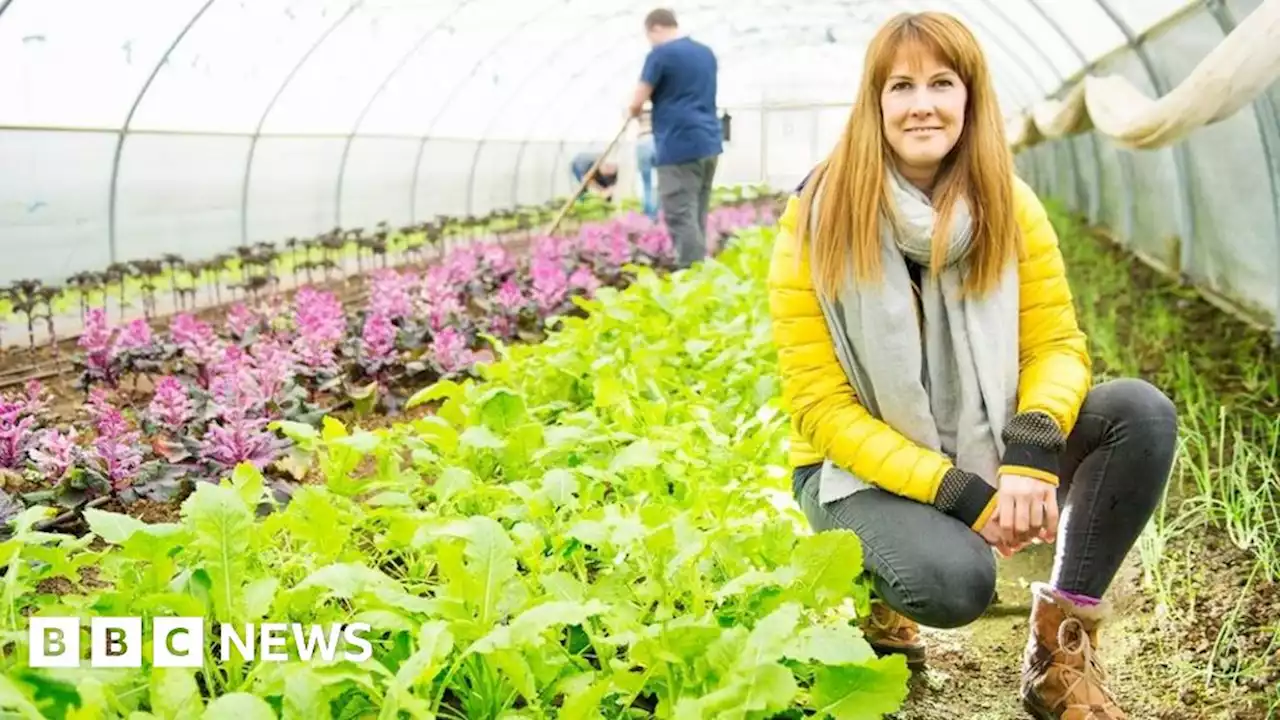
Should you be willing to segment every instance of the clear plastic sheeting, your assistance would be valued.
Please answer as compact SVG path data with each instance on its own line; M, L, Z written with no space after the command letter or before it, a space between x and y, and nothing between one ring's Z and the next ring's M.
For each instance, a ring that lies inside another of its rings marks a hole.
M449 214L471 214L563 197L575 188L568 164L579 151L600 152L617 133L647 51L642 18L656 4L637 0L136 0L0 0L0 245L6 252L3 283L27 276L57 282L78 271L169 252L200 258L258 241L276 242L342 227L402 226ZM1064 94L1087 76L1117 75L1154 101L1178 86L1261 0L1196 3L1179 0L695 0L673 6L683 30L714 48L720 63L718 104L733 120L717 177L722 184L764 182L783 189L799 181L839 138L860 79L866 44L880 24L897 12L931 9L953 13L966 22L984 46L1002 108L1011 119ZM1274 86L1251 105L1165 149L1132 152L1087 129L1020 151L1018 167L1042 192L1059 196L1115 231L1132 249L1271 325L1280 306L1280 145L1279 92ZM632 132L616 150L624 196L639 195Z

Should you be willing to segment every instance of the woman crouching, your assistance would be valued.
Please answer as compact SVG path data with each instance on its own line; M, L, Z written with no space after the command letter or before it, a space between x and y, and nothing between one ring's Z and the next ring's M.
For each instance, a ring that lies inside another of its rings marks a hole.
M1034 191L1016 176L984 55L971 32L948 14L901 14L883 26L868 48L862 86L840 142L791 199L781 221L769 277L770 303L786 403L792 417L793 494L814 529L849 528L860 538L877 597L863 629L877 651L903 653L914 667L926 658L918 625L948 628L968 624L984 612L994 595L997 553L1009 556L1036 539L1057 544L1052 576L1036 584L1020 684L1024 705L1037 719L1124 719L1096 653L1099 625L1111 612L1104 594L1162 496L1176 449L1175 407L1161 392L1141 380L1119 379L1094 386L1085 337L1078 327L1055 231Z

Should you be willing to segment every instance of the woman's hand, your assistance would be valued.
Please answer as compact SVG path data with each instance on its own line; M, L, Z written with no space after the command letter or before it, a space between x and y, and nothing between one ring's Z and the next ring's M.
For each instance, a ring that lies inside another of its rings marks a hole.
M994 519L999 517L998 524L1002 537L1002 544L1009 547L1023 547L1034 539L1051 542L1056 538L1059 516L1057 501L1057 489L1054 485L1037 479L1015 474L1001 474L999 482L997 509L988 525L996 524Z
M991 546L1004 558L1011 557L1019 548L1013 548L1006 545L1004 539L1004 533L998 518L999 514L998 506L997 509L978 532L987 544Z

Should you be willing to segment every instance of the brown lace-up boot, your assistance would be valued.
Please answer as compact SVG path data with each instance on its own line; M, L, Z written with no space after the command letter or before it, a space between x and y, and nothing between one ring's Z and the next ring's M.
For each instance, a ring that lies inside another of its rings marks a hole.
M916 669L924 666L926 658L926 644L920 636L918 624L895 611L882 601L872 599L870 616L860 621L859 626L869 643L878 655L893 654L905 655L909 668Z
M1029 638L1023 661L1021 693L1025 709L1040 720L1128 720L1108 688L1106 673L1095 653L1098 641L1098 628L1110 611L1109 604L1104 603L1091 607L1080 606L1063 597L1043 582L1032 585L1034 600Z

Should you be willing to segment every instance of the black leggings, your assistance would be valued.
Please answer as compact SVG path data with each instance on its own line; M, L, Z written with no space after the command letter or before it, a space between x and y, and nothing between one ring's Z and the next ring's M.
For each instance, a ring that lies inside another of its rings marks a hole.
M1054 587L1072 593L1101 598L1162 498L1176 452L1177 420L1173 402L1145 381L1124 379L1101 383L1090 390L1061 456L1059 494L1060 520L1052 578ZM878 596L900 613L930 627L957 627L975 620L991 602L996 582L995 558L990 546L972 529L933 507L874 487L822 506L818 501L818 464L795 469L792 491L815 531L837 528L851 529L863 541L865 566L873 576Z

